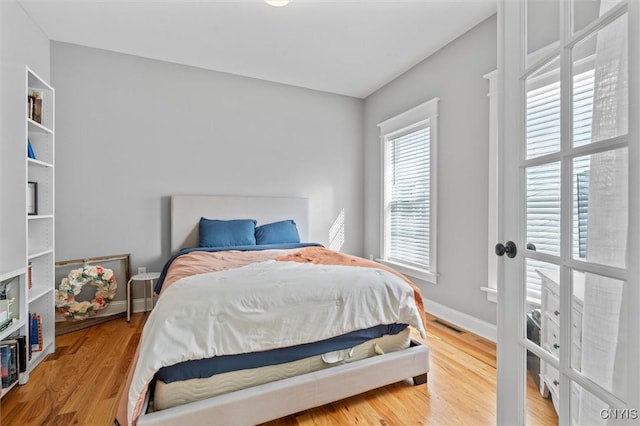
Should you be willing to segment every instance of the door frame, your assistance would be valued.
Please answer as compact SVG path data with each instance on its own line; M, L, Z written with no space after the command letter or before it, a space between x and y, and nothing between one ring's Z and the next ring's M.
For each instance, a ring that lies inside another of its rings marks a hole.
M498 184L500 204L498 208L502 218L498 231L498 243L509 239L515 241L519 249L523 249L522 233L518 231L523 226L524 206L507 206L503 194L518 193L522 185L519 161L508 161L514 158L520 159L520 146L524 114L521 98L524 82L520 79L524 69L524 51L526 44L521 30L524 17L524 1L498 0L498 76L499 92L498 165L502 172L502 178ZM498 266L497 348L497 424L525 425L526 415L526 351L523 319L524 315L525 285L522 264L524 257L518 256L513 259L502 258ZM629 300L627 312L629 330L628 354L640 354L640 219L640 202L640 79L630 77L640 75L640 0L629 0L627 5L629 48L629 181L628 275L627 288ZM628 388L625 406L611 408L626 408L640 412L640 361L628 358ZM568 424L570 420L569 410L564 410L559 418L560 424ZM568 402L570 389L566 389L561 397L563 405ZM505 276L518 277L518 283L506 283ZM515 60L509 52L521 52ZM517 110L506 105L520 105ZM566 294L570 296L570 289L565 289Z
M521 425L525 424L526 372L526 359L520 341L522 331L518 321L512 318L521 318L523 314L521 304L511 302L522 300L524 285L507 285L504 275L517 273L521 257L510 259L502 257L498 267L497 343L497 425ZM501 213L502 221L499 225L497 242L506 242L505 230L516 229L520 210L515 214L507 209L503 195L508 191L512 191L520 184L519 179L507 179L506 159L515 154L518 159L517 144L506 144L507 138L520 137L522 111L508 113L505 105L516 104L520 101L520 75L521 63L510 61L506 52L525 48L520 29L520 19L519 8L514 6L507 0L498 0L498 47L497 51L498 67L498 110L499 116L498 139L498 166L503 173L498 185L499 195L498 209ZM518 78L506 78L516 74Z

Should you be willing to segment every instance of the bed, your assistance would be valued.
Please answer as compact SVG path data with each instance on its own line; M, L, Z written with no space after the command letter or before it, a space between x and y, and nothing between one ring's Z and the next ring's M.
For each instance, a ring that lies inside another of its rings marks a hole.
M258 424L410 378L417 384L425 384L430 361L428 347L411 338L411 328L424 334L424 311L419 290L405 277L374 262L328 250L317 244L306 243L308 232L308 200L303 198L187 196L182 195L171 198L171 243L174 256L167 262L157 287L160 297L146 324L116 419L121 424ZM258 237L253 245L237 238L238 232L248 234L249 229ZM233 239L225 241L225 231L233 225ZM198 246L210 235L214 235L204 249Z

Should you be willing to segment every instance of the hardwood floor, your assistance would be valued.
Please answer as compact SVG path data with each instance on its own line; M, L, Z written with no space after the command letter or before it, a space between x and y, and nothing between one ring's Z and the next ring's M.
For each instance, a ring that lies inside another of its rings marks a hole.
M413 386L408 380L337 402L269 422L269 426L298 425L445 425L464 424L491 425L496 423L496 395L495 344L468 332L457 332L437 322L433 316L428 316L428 344L431 350L429 381L427 385ZM21 425L112 425L125 377L146 319L146 314L134 314L129 325L122 318L56 337L56 354L49 356L31 375L26 385L16 387L0 401L1 426ZM529 374L527 424L557 424L558 420L550 400L541 398Z

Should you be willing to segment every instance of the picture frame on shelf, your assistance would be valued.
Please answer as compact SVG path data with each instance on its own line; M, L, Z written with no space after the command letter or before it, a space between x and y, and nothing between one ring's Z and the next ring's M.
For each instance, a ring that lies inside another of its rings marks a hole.
M27 215L38 215L37 208L37 182L29 181L27 187Z
M36 158L36 156L31 143L30 140L28 140L27 153L28 158L31 159L35 160Z

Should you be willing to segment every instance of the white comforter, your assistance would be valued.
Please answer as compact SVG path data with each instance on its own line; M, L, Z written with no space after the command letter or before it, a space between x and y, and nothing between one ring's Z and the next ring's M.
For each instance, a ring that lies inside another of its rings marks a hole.
M136 419L136 405L140 408L140 399L154 375L160 368L189 360L266 350L313 342L381 324L404 323L414 326L425 337L425 331L415 302L413 289L399 277L382 270L362 267L332 266L270 260L235 269L191 276L179 280L165 291L150 315L142 334L138 364L133 376L128 397L128 419Z

